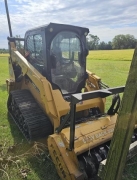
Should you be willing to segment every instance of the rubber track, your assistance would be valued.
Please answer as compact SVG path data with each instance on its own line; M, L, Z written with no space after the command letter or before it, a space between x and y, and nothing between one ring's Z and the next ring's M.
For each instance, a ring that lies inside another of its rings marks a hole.
M53 128L50 121L43 111L42 110L32 95L29 90L23 89L25 90L20 90L12 91L9 96L8 103L8 109L10 114L21 131L27 140L30 142L40 139L44 138L53 133ZM20 116L22 119L22 124L20 121Z

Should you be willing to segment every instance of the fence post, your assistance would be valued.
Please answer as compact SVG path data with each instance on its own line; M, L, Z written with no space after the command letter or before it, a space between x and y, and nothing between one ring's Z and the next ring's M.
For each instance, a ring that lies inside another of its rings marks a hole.
M131 138L134 130L135 124L137 121L137 48L136 46L131 64L130 69L125 88L122 100L121 106L117 120L110 148L108 155L107 161L106 165L102 174L103 175L102 180L121 180L122 178L123 169L124 169L128 152L131 141Z

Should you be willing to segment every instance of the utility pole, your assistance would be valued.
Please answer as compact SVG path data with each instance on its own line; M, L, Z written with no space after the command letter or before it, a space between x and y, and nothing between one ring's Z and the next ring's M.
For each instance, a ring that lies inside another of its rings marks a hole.
M125 88L122 100L121 106L118 117L113 136L111 143L110 149L108 155L106 166L104 168L102 180L121 180L122 178L123 169L124 169L128 152L131 141L131 139L135 126L136 121L137 123L137 48L136 46L131 64L131 65L130 69Z

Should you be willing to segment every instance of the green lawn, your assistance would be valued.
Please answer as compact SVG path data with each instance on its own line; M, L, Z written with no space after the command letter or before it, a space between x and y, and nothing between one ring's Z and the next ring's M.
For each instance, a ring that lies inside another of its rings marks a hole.
M38 151L37 146L33 147L27 143L23 136L18 129L12 120L8 117L6 105L7 103L7 99L8 95L5 82L9 75L8 74L8 64L7 57L4 57L0 56L0 180L7 180L9 175L9 180L19 180L24 178L27 173L27 179L30 180L59 180L56 170L53 164L47 157L48 153L45 147L45 152L42 152L41 147ZM7 163L6 159L10 159L12 160ZM39 153L39 156L34 156ZM30 154L25 155L26 152ZM5 149L3 150L1 152L1 149ZM10 150L7 149L14 149L9 151ZM30 149L29 153L27 151ZM8 151L10 152L8 154L7 151ZM2 171L4 170L5 172Z
M88 59L91 60L101 60L102 62L102 60L117 61L115 60L120 61L127 61L131 60L131 58L133 54L133 52L134 50L129 49L127 50L103 50L105 51L99 50L97 51L93 50L95 51L90 51L89 54Z
M102 51L90 51L88 57L87 65L87 69L93 72L99 76L105 83L112 87L116 86L120 86L125 84L129 69L130 65L134 50L109 50L106 50Z
M8 117L6 105L8 95L6 89L6 85L5 81L8 76L8 65L7 56L2 54L0 57L0 162L2 162L0 166L0 179L3 180L11 179L16 180L20 180L27 175L26 180L60 180L57 174L54 166L51 161L47 157L48 154L47 149L44 153L40 150L38 151L37 146L33 147L33 148L28 144L12 120ZM127 78L130 65L133 54L133 50L114 50L112 51L90 51L87 60L87 69L93 72L100 77L101 77L102 81L112 87L125 85L126 79ZM124 170L123 180L135 180L137 176L137 170L136 165L137 157L134 158L127 163L125 171ZM27 155L21 155L32 148ZM35 156L35 152L39 152L39 156ZM9 161L5 161L8 159L9 157ZM108 101L110 102L110 98Z

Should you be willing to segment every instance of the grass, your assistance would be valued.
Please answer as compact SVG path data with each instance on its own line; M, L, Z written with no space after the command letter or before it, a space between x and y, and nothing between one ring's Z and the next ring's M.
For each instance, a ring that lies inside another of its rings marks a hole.
M0 54L0 58L5 57L9 57L9 56L8 52L7 54Z
M95 73L107 84L112 87L117 86L125 85L130 65L134 50L116 50L110 51L107 50L103 51L90 51L88 57L87 65L87 69Z
M28 144L12 120L8 117L6 105L8 95L6 89L6 85L5 81L8 76L8 63L7 58L8 54L0 54L0 148L5 146L6 151L10 149L15 148L15 153L8 155L6 153L5 157L13 156L11 157L17 156L15 161L11 164L7 163L7 167L4 163L5 170L8 174L10 180L11 179L18 180L26 177L24 176L27 175L26 180L59 180L55 167L47 157L47 151L41 153L41 150L39 156L35 158L35 154L31 153L27 156L18 156L25 152L32 147ZM133 54L133 50L115 50L113 51L90 51L87 60L87 69L95 73L100 77L101 77L102 81L112 87L125 85L126 80L127 78L130 65ZM123 176L123 180L135 180L137 176L137 169L135 164L137 163L137 156L127 163ZM8 180L7 175L0 170L0 174L1 180ZM1 150L0 152L0 159L1 157ZM2 169L1 166L0 164L0 169ZM19 162L19 164L16 163Z
M129 49L127 50L114 50L110 51L112 50L108 50L102 51L103 50L95 51L90 51L89 54L88 59L91 60L99 60L103 61L101 60L116 61L130 61L133 54L133 50Z
M6 108L8 94L6 89L6 84L5 82L9 75L8 74L8 65L7 56L3 57L4 56L0 56L0 165L1 163L1 158L6 157L4 158L7 158L11 156L13 157L17 155L19 156L19 157L16 157L16 160L12 165L8 164L3 161L3 167L5 167L5 172L7 172L10 179L17 180L22 179L26 173L27 175L27 179L30 180L59 180L55 167L53 165L50 160L46 157L48 154L46 149L44 153L40 151L40 155L36 158L34 153L34 155L30 153L27 157L23 156L20 159L20 156L19 155L25 153L28 149L32 148L26 141L14 123L9 117L7 113L7 106ZM0 166L0 180L7 180L7 175L1 171L1 164ZM14 153L6 155L9 148L12 148L13 145L15 145L14 148L16 153ZM6 149L5 154L5 156L1 153L1 147ZM18 161L19 159L20 163L17 168L17 166L16 161Z

